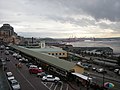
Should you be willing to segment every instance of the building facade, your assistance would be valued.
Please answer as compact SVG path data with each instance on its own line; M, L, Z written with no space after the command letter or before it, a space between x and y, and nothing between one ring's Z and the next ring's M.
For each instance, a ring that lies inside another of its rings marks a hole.
M0 42L3 43L9 44L10 43L15 44L19 44L20 41L17 35L18 34L14 32L14 28L11 26L9 25L11 24L3 24L2 28L1 26L0 29Z

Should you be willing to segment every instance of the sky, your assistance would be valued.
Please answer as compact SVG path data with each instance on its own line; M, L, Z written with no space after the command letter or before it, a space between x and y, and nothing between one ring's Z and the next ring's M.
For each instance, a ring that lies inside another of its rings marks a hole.
M0 28L3 24L7 23L13 26L14 30L18 35L26 37L34 37L43 38L47 37L56 38L67 38L78 37L76 38L87 37L105 38L112 37L120 37L120 0L0 0Z

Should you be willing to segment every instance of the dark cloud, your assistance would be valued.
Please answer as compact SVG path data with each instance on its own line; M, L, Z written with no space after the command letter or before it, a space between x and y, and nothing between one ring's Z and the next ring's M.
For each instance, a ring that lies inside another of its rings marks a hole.
M54 22L54 24L65 24L65 25L69 24L73 25L73 29L75 28L79 28L75 30L77 30L82 27L84 28L82 29L92 26L97 28L99 27L100 29L98 30L110 29L114 31L113 33L120 33L120 27L119 29L120 23L120 0L0 0L0 15L1 19L0 20L0 24L7 23L9 23L16 26L17 28L21 27L20 28L18 31L27 29L31 30L32 29L39 31L42 33L41 30L48 30L52 28L54 32L56 29L56 32L53 33L49 33L54 36L57 31L58 31L64 32L66 28L66 31L69 31L69 27L65 28L58 25L59 29L60 30L57 30L57 27L52 26L52 27L48 24L51 24L51 22ZM107 20L111 22L109 25L107 22L99 22L102 20L107 21ZM90 30L91 28L90 28L86 30L89 30L88 33L94 34L95 33ZM40 24L42 26L39 26L39 22ZM49 37L49 34L45 34L48 35ZM99 33L97 30L96 33L98 32Z
M107 19L113 21L119 21L120 19L120 0L60 0L60 1L64 7L68 8L67 10L69 11L67 12L72 11L71 14L81 14L81 12L87 14L88 14L96 18L97 19Z
M92 3L94 4L89 4L90 1L93 2L90 0L88 0L87 1L86 3L86 4L83 5L83 3L81 7L84 11L97 19L107 19L113 21L119 21L120 19L120 0L94 0L96 1ZM84 0L85 2L86 0Z

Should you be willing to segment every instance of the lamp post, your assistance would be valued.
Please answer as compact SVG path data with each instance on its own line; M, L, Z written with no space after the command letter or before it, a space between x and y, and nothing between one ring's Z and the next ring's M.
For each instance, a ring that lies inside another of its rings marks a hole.
M104 75L104 66L103 69L103 90L104 90L104 78L105 80ZM105 66L105 62L104 60L104 64Z
M104 85L105 79L104 75L105 77L105 62L104 58L106 54L104 53L106 52L103 52L102 59L104 63L103 64L103 90L104 90Z

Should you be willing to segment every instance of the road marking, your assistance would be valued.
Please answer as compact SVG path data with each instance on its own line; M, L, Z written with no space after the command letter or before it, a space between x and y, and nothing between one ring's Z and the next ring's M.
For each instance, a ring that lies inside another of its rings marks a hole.
M49 88L46 84L48 83L41 82L43 85L50 90L52 89L49 89Z
M30 85L31 86L32 86L34 90L36 90L36 89L26 78L20 71L18 68L17 70L23 77ZM17 67L15 67L13 62L11 62L15 68Z
M59 82L62 83L60 90L64 89L63 88L63 82Z
M67 86L66 90L70 89L68 87L68 83Z
M51 88L52 87L54 83L53 82L49 88L50 90Z
M55 85L54 90L56 90L56 89L58 85L59 84Z

